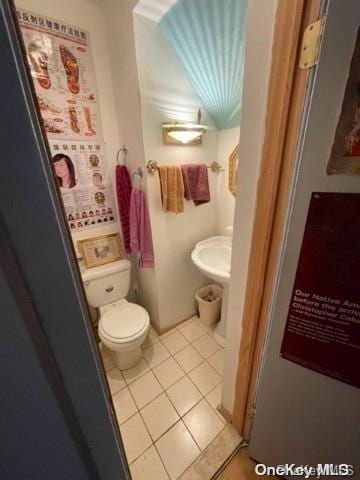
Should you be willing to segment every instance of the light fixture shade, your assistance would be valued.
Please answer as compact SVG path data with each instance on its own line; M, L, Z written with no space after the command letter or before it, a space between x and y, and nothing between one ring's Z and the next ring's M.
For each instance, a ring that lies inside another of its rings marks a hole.
M198 123L182 123L184 124L176 123L166 123L162 125L164 143L174 145L178 144L189 145L197 145L202 143L202 136L209 128L209 126Z
M168 135L178 141L184 144L186 144L196 139L197 138L201 137L202 133L201 131L189 130L170 130L169 132L168 130Z

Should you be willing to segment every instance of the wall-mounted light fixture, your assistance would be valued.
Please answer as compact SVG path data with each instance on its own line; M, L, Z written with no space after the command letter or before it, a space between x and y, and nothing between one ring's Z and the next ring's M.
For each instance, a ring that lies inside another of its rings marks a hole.
M176 122L172 123L166 123L162 125L163 137L164 144L169 145L197 145L202 144L202 137L205 132L210 129L209 127L200 123L201 119L201 112L199 109L198 114L198 123L180 123Z

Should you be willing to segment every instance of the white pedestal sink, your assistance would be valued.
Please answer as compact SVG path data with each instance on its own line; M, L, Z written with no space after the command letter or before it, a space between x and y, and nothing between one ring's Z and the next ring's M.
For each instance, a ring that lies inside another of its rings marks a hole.
M214 281L222 284L223 288L223 300L222 305L221 318L214 331L214 338L221 346L225 346L226 342L226 321L227 311L228 285L230 278L231 259L232 249L232 242L231 238L223 236L216 236L197 243L191 255L192 260L196 267L205 275Z

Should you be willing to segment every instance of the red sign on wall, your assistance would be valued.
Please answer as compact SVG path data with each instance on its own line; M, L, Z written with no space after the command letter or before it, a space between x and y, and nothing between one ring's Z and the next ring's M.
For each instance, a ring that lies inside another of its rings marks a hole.
M305 367L360 388L360 194L342 193L312 193L305 230L281 349L281 356Z

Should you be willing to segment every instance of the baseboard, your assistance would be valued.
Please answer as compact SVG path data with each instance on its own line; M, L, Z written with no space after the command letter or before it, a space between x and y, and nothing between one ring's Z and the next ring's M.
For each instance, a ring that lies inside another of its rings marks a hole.
M158 335L162 335L173 329L178 326L187 321L193 317L196 316L196 312L194 310L194 313L184 319L181 320L167 327L161 328L160 328L156 325L152 323L151 324L151 325L154 329Z
M223 405L219 405L217 408L218 411L223 417L226 421L228 423L232 423L232 415Z

